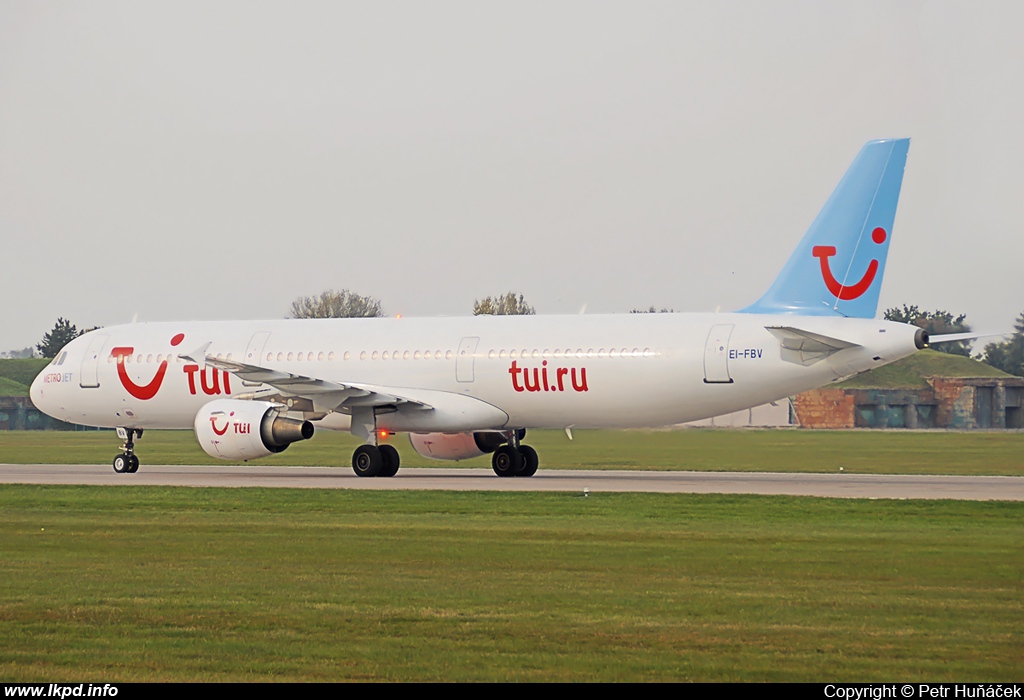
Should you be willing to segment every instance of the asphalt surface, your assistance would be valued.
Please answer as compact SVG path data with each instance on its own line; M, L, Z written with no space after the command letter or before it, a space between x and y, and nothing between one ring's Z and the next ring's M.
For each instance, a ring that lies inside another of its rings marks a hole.
M1024 501L1024 477L773 473L725 472L573 470L541 470L532 478L498 478L490 469L404 469L394 478L357 478L350 469L321 467L211 466L142 466L136 474L115 474L109 465L22 465L0 464L0 483L101 485L108 486L148 485L198 487L241 487L453 490L603 492L712 493L786 495L853 498L987 500Z

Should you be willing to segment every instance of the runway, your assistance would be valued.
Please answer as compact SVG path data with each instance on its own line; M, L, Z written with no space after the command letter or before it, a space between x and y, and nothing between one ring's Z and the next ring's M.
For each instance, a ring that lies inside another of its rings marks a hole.
M136 474L115 474L109 465L22 465L0 464L0 483L123 486L242 487L402 490L412 489L469 491L474 490L500 491L623 492L749 494L858 498L987 500L1024 501L1024 477L988 476L957 476L661 471L543 470L531 478L497 478L490 469L458 469L404 468L395 478L358 478L348 468L240 466L142 466Z

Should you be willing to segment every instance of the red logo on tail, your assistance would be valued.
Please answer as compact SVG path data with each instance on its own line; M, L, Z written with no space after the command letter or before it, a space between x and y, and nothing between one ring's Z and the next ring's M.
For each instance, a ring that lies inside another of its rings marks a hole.
M874 280L879 266L877 258L871 260L865 273L859 281L852 285L845 285L836 280L830 268L829 258L837 253L835 246L813 246L812 255L820 260L821 269L823 280L830 293L840 300L851 300L862 296L870 287ZM874 229L871 237L875 244L882 244L886 239L887 235L885 230L879 227Z

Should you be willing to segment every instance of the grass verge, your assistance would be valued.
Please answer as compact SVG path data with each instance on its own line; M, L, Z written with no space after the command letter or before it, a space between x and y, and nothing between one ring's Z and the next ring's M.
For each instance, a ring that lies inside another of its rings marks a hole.
M1024 611L1024 505L1012 503L861 501L779 497L612 494L477 493L64 487L0 486L0 677L7 681L486 680L937 681L1010 681L1021 679Z

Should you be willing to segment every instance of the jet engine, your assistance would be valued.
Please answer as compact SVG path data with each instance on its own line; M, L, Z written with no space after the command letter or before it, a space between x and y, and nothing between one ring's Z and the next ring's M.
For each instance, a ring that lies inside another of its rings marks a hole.
M208 455L222 459L235 461L240 460L246 461L282 452L289 444L312 437L314 430L313 425L308 421L286 417L282 412L283 407L275 403L229 399L219 399L206 404L197 414L194 424L195 434L201 446Z
M461 433L410 433L410 442L417 453L428 458L442 460L462 460L469 459L494 452L499 446L507 441L507 437L501 432L488 431Z

